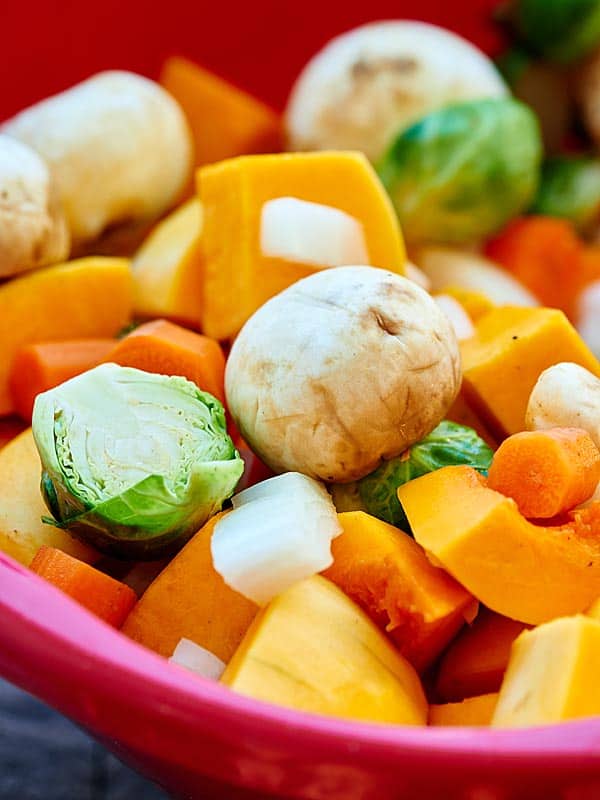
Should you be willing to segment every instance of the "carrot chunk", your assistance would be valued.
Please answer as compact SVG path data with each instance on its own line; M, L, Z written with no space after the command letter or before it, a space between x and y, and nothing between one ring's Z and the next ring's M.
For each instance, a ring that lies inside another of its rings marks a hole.
M488 478L489 487L515 500L521 513L527 518L549 519L571 509L591 497L600 479L600 452L586 431L576 428L554 428L545 430L520 432L510 437L503 442L495 453Z
M130 587L118 581L56 548L41 546L30 566L31 570L41 576L109 624L119 629L137 601L137 597Z

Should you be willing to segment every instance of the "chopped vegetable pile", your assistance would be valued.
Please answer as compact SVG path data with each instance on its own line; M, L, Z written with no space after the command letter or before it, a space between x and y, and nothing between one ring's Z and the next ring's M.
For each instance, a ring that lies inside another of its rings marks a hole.
M400 20L367 24L329 42L301 71L283 115L183 57L166 60L159 83L128 72L103 72L18 114L0 128L0 548L99 618L201 680L219 681L235 692L304 711L388 724L510 727L537 725L600 715L595 665L600 662L600 101L600 0L515 0L501 17L508 45L495 63L469 42L436 26Z

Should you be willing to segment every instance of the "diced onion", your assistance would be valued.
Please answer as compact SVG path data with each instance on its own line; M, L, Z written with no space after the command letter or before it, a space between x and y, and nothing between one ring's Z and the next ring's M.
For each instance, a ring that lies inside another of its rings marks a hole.
M182 637L169 660L205 678L213 680L219 680L227 665L211 652L190 640Z
M370 263L362 224L355 218L336 208L291 197L282 197L268 201L263 205L261 217L261 250L264 255L319 267L331 267L356 264L365 266Z
M475 328L471 319L464 308L454 297L444 294L434 295L434 299L438 305L448 318L454 330L456 336L459 341L468 339L475 335Z
M431 281L427 275L418 267L410 261L406 261L404 265L405 275L408 279L420 286L424 289L429 292L431 288Z
M234 510L220 519L215 528L211 542L213 566L229 586L260 605L264 605L295 583L324 570L332 563L331 542L342 530L330 496L319 482L298 473L287 473L256 485L234 497Z
M597 357L600 357L600 281L594 281L587 286L581 293L578 304L578 316L577 329L581 336Z

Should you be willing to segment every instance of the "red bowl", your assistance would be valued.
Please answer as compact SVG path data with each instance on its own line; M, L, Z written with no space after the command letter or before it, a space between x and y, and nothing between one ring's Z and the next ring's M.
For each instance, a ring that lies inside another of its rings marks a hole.
M236 696L227 689L195 677L126 639L24 568L0 554L0 673L75 720L127 761L177 795L202 798L305 798L309 800L548 800L594 800L600 797L600 719L521 731L427 729L361 724L298 713ZM97 6L85 3L50 3L34 0L27 3L10 3L2 10L3 22L1 118L100 69L118 67L156 75L163 57L177 51L205 64L280 107L294 77L306 59L332 35L371 19L409 16L438 23L462 33L492 52L499 40L488 18L495 0L450 3L445 0L347 2L343 4L309 0L296 4L267 0L238 4L170 1L166 8L140 0L105 0Z

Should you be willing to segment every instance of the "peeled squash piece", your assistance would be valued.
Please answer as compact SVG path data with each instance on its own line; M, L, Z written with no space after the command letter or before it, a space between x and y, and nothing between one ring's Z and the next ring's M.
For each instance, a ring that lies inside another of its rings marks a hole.
M321 576L314 576L293 586L277 598L257 616L222 677L222 682L237 692L265 701L308 712L367 721L417 725L426 724L427 704L418 676L412 667L393 647L375 625L342 591Z
M509 664L492 721L493 727L520 727L544 724L600 715L600 683L597 678L600 671L600 621L580 615L558 619L522 634L513 645Z
M387 632L404 656L419 670L425 668L436 658L465 622L472 619L477 610L477 601L444 571L432 565L419 545L406 534L389 524L361 511L341 513L339 519L344 532L332 542L334 562L323 574L363 608L376 623Z
M498 693L490 693L469 698L457 703L437 704L430 705L429 716L429 726L465 726L474 727L489 726L491 722L498 700Z
M521 622L537 625L557 617L584 611L600 594L600 538L594 534L600 523L600 503L575 512L564 526L546 527L531 524L520 514L514 501L486 487L481 476L470 467L456 466L443 468L401 486L398 493L417 542L422 545L433 562L442 566L479 600L494 611Z
M12 359L22 345L42 341L112 337L129 321L132 307L132 287L129 261L121 258L89 257L38 270L0 285L0 416L10 414L14 409L8 383Z
M31 430L27 429L0 450L0 550L25 566L29 565L41 547L46 546L61 550L80 560L93 563L99 555L91 548L71 537L67 532L43 523L42 518L47 512L40 490L40 461Z

